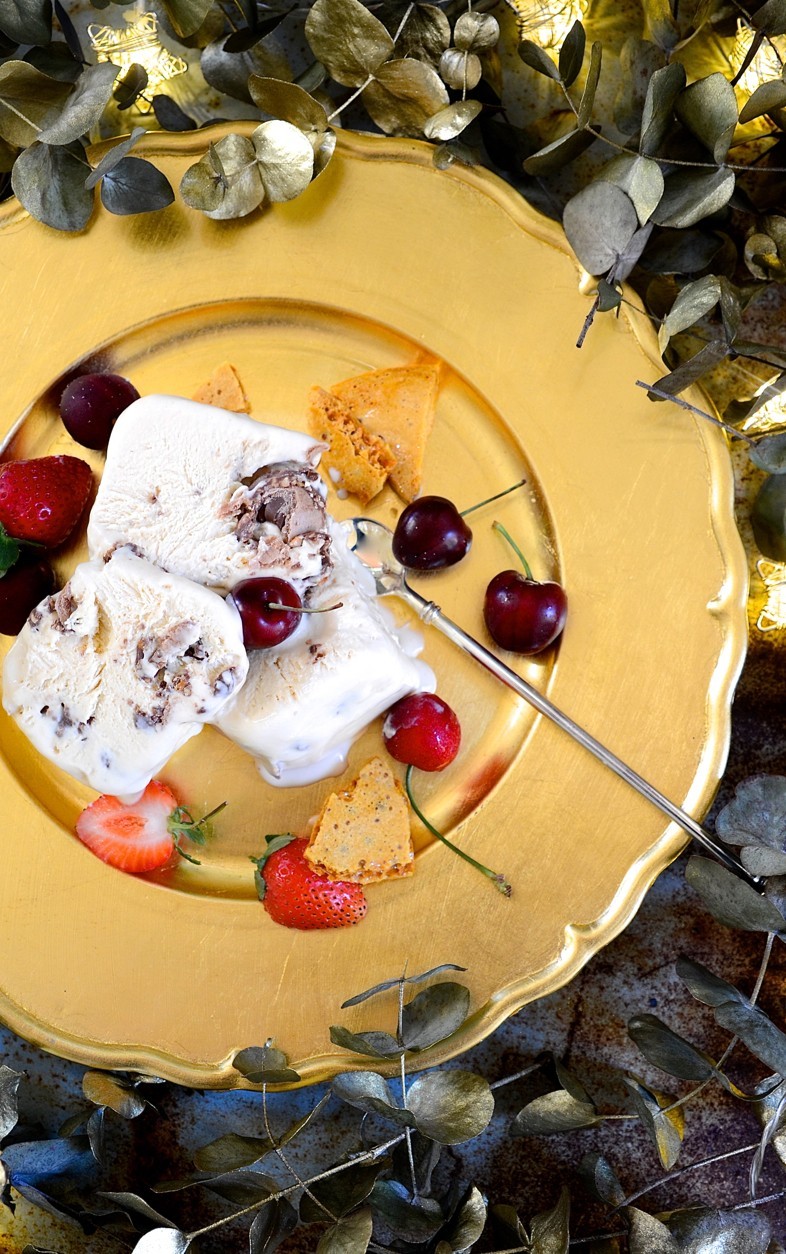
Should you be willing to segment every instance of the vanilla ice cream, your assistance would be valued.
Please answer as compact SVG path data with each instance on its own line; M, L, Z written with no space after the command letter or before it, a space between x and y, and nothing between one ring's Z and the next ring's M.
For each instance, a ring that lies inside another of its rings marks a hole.
M39 751L53 763L99 792L126 797L143 790L176 750L218 715L245 678L248 666L238 611L215 593L145 561L128 548L118 548L105 565L101 561L81 564L63 590L38 605L7 655L3 676L3 705Z
M263 575L289 579L301 592L326 576L332 566L325 503L326 490L316 470L323 446L307 435L256 422L251 418L177 397L154 395L135 401L119 416L109 443L106 464L87 530L90 558L105 559L117 544L132 543L144 557L169 571L225 593L241 579Z
M433 691L436 682L430 668L415 659L423 643L418 632L397 628L391 615L376 602L373 577L349 549L345 530L330 520L334 565L331 577L308 595L306 604L313 609L341 602L343 607L322 614L306 615L295 633L278 647L251 651L248 679L215 721L223 732L256 758L261 774L268 782L282 786L306 784L343 770L353 738L400 697L415 691Z

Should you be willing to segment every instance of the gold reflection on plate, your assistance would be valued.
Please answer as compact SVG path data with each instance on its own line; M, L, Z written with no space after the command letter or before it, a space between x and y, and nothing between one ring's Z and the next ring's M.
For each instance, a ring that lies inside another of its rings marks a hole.
M215 223L181 206L130 220L103 213L76 238L57 235L29 219L15 202L0 207L0 296L9 311L3 410L9 457L76 451L100 472L102 457L74 447L58 421L56 403L63 378L74 368L118 370L145 392L192 394L222 360L236 364L258 418L302 428L307 388L426 353L443 363L443 381L423 487L466 506L526 476L526 490L473 517L474 547L463 565L417 582L464 627L482 637L482 593L491 574L514 563L490 524L499 514L541 576L565 582L570 620L558 652L513 664L675 800L699 816L711 798L726 757L730 699L745 649L745 565L732 514L731 470L722 436L673 407L654 406L634 384L656 370L656 345L645 322L598 318L583 351L572 347L587 308L561 234L494 176L477 170L436 171L427 145L344 134L332 164L301 198L241 222ZM425 654L464 727L462 754L445 774L417 778L418 797L429 816L479 859L505 872L515 889L509 902L445 848L417 833L417 871L413 879L370 887L368 917L354 929L301 934L274 926L255 898L249 856L262 850L266 832L302 828L334 782L284 792L264 785L249 758L210 728L175 755L163 776L195 811L229 801L203 865L151 877L128 877L98 862L71 834L76 815L92 794L42 760L5 716L0 722L2 1019L38 1044L91 1065L148 1070L198 1087L232 1085L232 1053L273 1036L308 1082L352 1064L329 1044L328 1025L370 1026L368 1006L340 1013L343 999L398 972L454 962L467 967L475 1014L458 1036L423 1059L429 1063L466 1049L526 1002L559 986L629 921L650 881L682 847L683 837L635 794L433 632L427 632ZM200 134L148 137L140 147L177 183L208 141ZM381 745L378 723L355 745L347 777ZM401 504L388 489L372 504L374 516L392 523ZM57 561L63 577L83 555L78 542ZM341 518L357 511L331 490L329 507Z

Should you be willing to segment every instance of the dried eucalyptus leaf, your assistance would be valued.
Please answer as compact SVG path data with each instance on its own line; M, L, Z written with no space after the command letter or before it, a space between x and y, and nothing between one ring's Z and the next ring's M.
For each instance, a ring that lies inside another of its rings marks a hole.
M730 349L725 339L716 339L708 342L694 355L666 375L656 380L655 385L661 392L665 391L670 395L676 395L705 375L729 355ZM650 392L650 399L655 402L664 399Z
M145 1110L146 1103L134 1090L108 1073L97 1071L86 1071L83 1077L82 1090L85 1098L97 1106L107 1106L123 1117L129 1119L135 1118Z
M439 110L425 122L424 133L427 139L445 142L451 140L463 132L466 128L482 111L482 104L476 100L466 100L453 103Z
M470 994L466 986L450 981L435 984L417 994L415 998L402 1008L402 1038L408 1050L423 1050L447 1038L463 1024L469 1012Z
M497 19L491 14L469 11L460 15L455 22L453 34L453 42L456 48L463 52L483 53L494 47L499 40L500 28Z
M487 1212L486 1202L478 1189L472 1186L442 1239L451 1254L466 1254L480 1238L485 1228Z
M767 0L766 3L756 9L751 16L751 23L758 30L769 36L780 35L786 33L786 0Z
M341 1004L342 1009L349 1008L361 1003L381 993L398 987L400 983L407 984L415 984L423 982L435 976L450 971L464 972L467 968L450 963L445 963L414 976L404 976L382 982L348 999Z
M184 1254L190 1244L190 1239L184 1234L172 1228L156 1228L149 1231L134 1245L133 1250L134 1254Z
M703 1208L676 1211L668 1217L669 1228L683 1254L726 1254L760 1254L767 1250L771 1232L768 1220L760 1213Z
M679 40L680 34L673 15L670 0L648 0L645 10L649 34L655 43L666 51L673 49Z
M231 53L247 51L264 38L278 28L295 6L275 13L264 19L259 20L255 3L247 7L246 19L249 23L249 27L233 31L224 41L224 50Z
M688 274L707 268L722 246L722 238L714 232L695 229L681 230L660 229L641 258L642 268L659 275Z
M8 144L4 139L0 138L0 174L10 173L19 150Z
M786 105L786 83L780 79L761 83L749 98L740 113L739 120L742 125L761 116L782 108Z
M743 864L752 874L764 876L778 876L786 874L786 853L755 847L746 847L741 850L740 857Z
M232 1063L234 1069L247 1077L266 1071L279 1071L287 1069L288 1059L285 1053L269 1044L262 1046L254 1046L245 1048L234 1055ZM220 155L218 159L220 167Z
M675 107L676 115L683 125L695 135L712 154L715 161L719 163L724 160L728 152L738 120L738 110L734 89L724 75L718 72L709 75L691 84L678 96Z
M706 1005L716 1007L728 1002L746 1002L745 997L737 988L713 973L700 963L681 955L675 965L676 973L689 990L695 999Z
M634 1207L628 1207L625 1212L629 1226L629 1246L630 1254L680 1254L680 1246L663 1223L653 1216Z
M176 1228L175 1224L165 1216L156 1211L146 1200L132 1192L120 1191L121 1192L100 1190L96 1195L101 1198L105 1198L130 1214L139 1214L158 1225L164 1225L166 1230L170 1231Z
M166 14L177 36L187 37L195 33L203 23L209 12L211 7L212 0L162 0Z
M119 69L111 63L107 62L92 66L88 66L80 76L73 91L67 99L59 116L40 132L39 141L50 144L69 144L90 131L99 121L112 95L112 88Z
M18 1108L17 1093L22 1074L1 1063L0 1066L0 1142L13 1130L18 1120Z
M712 915L728 927L749 931L779 932L784 926L784 918L774 905L731 871L710 859L695 855L690 858L686 870L686 880L699 894Z
M196 121L186 114L170 96L161 93L152 96L152 105L156 118L162 129L172 132L183 132L196 129L197 125Z
M590 121L601 71L603 46L598 40L592 43L590 62L584 89L580 100L576 122L577 127L581 129L587 126Z
M278 1247L297 1226L298 1216L293 1206L284 1197L270 1203L258 1212L251 1225L249 1232L249 1254L273 1254Z
M598 308L598 312L606 312L618 308L622 304L622 292L602 278L598 282L597 288Z
M330 161L335 151L337 140L335 131L329 129L320 135L315 135L313 139L314 149L314 178L321 174Z
M105 1159L105 1123L106 1107L100 1106L92 1112L87 1122L86 1129L91 1152L98 1163L103 1163Z
M460 1070L449 1070L442 1072L431 1072L418 1077L411 1086L407 1098L407 1106L415 1118L418 1129L423 1135L441 1144L458 1144L477 1136L489 1124L494 1108L494 1098L487 1081L482 1076Z
M128 137L116 144L110 149L93 169L85 181L85 187L89 190L96 186L98 182L126 156L146 132L143 127L135 127Z
M643 1014L632 1017L628 1023L628 1033L648 1062L671 1075L688 1080L709 1080L716 1072L711 1059L670 1028L655 1015Z
M396 43L396 52L401 57L411 57L437 64L444 50L450 45L451 35L450 24L445 14L436 5L416 3Z
M439 63L439 74L446 85L455 90L465 91L475 89L482 76L483 68L481 60L475 53L463 52L455 48L449 48L443 53Z
M256 153L260 176L268 199L274 203L282 203L293 199L302 193L311 181L314 165L314 149L309 139L295 126L288 122L275 119L263 123L253 132L251 139Z
M582 22L576 19L566 35L559 53L559 74L565 87L570 87L581 71L585 52L586 36Z
M559 1059L554 1058L554 1066L556 1077L563 1089L577 1101L592 1104L592 1100L584 1086L574 1074Z
M121 77L116 79L113 88L113 96L119 110L123 111L134 105L142 92L146 89L148 82L148 73L144 66L138 63L133 63Z
M173 203L174 193L167 177L149 161L134 157L123 157L102 179L100 189L102 203L108 211L118 215L136 214L157 211Z
M609 1207L617 1207L624 1201L625 1193L612 1167L604 1156L596 1152L591 1152L583 1156L579 1169L579 1174L583 1182L596 1199L605 1203Z
M203 1171L220 1173L232 1171L249 1166L261 1160L275 1148L274 1143L267 1137L255 1137L245 1136L228 1132L195 1152L193 1161L198 1170Z
M570 1197L567 1189L563 1186L558 1201L552 1210L535 1215L531 1222L531 1254L568 1254L570 1242L569 1224L570 1212Z
M518 45L518 54L521 60L539 73L556 81L560 80L560 73L558 67L541 46L533 41L525 39Z
M11 176L12 188L22 205L34 218L58 230L79 231L85 228L93 211L93 193L85 187L85 158L81 146L56 147L35 143L17 158Z
M67 1174L79 1177L91 1172L94 1167L94 1160L87 1146L87 1141L83 1137L67 1138L56 1138L17 1142L3 1147L3 1162L11 1183L20 1190L24 1183L37 1185L53 1177Z
M566 204L563 216L563 224L568 240L581 263L589 273L597 275L609 270L625 250L638 226L636 210L627 194L613 184L605 182L594 182L585 187Z
M388 1033L382 1032L368 1032L356 1034L340 1026L333 1025L330 1029L330 1038L331 1042L343 1048L359 1054L378 1058L399 1056L404 1050L404 1046L400 1046L395 1037Z
M596 137L587 131L573 129L523 161L523 169L528 175L535 176L550 174L560 169L580 155L594 142Z
M342 1217L352 1211L369 1197L375 1184L381 1169L381 1165L359 1165L354 1167L350 1166L334 1176L324 1180L314 1182L309 1188L309 1194L303 1194L300 1205L300 1218L303 1223L319 1222L325 1220L325 1208L336 1217Z
M246 216L261 204L266 196L254 145L250 139L237 134L229 134L218 141L213 148L221 164L223 192L220 204L206 213L209 218L224 220Z
M339 1223L329 1228L321 1237L316 1248L316 1254L365 1254L371 1239L373 1224L373 1217L370 1208L364 1208L340 1220Z
M599 179L619 187L628 195L636 210L639 221L642 225L648 221L658 204L664 191L664 179L658 163L646 157L632 155L628 157L620 155L609 162L600 172Z
M613 111L614 122L621 133L627 135L639 134L642 126L642 116L647 89L654 73L667 63L663 51L654 44L635 35L631 35L625 40L619 53L620 83L614 98Z
M751 519L756 545L764 556L776 561L786 561L786 474L770 475L761 486L752 506Z
M652 74L647 90L641 124L640 154L650 156L657 152L671 126L675 102L685 86L686 74L684 66L678 60Z
M733 845L761 845L770 849L783 850L786 846L786 776L774 775L761 775L746 779L737 786L734 797L718 814L715 826L716 833L725 843ZM758 442L750 452L754 461L762 449L773 441L782 442L775 447L786 449L783 435L766 437ZM762 469L770 469L765 464Z
M53 79L23 61L12 60L0 65L0 136L15 147L26 147L37 140L39 128L45 127L62 109L72 89L69 83Z
M445 1217L439 1203L432 1198L424 1197L415 1198L402 1183L396 1180L376 1181L370 1196L370 1202L374 1211L397 1237L412 1243L427 1243L443 1225Z
M683 228L693 225L697 222L718 212L727 205L734 191L735 183L734 173L726 168L704 173L695 171L681 172L669 175L665 182L665 192L657 209L652 216L657 225Z
M754 233L746 239L744 249L744 260L753 277L765 280L777 280L786 276L786 268L779 255L776 243L770 236L760 233Z
M186 204L193 208L207 213L217 210L222 203L227 189L222 181L210 164L206 156L185 171L180 184L180 193Z
M786 1076L786 1036L760 1009L745 1002L727 1002L715 1008L715 1016L718 1023L739 1037L753 1054L760 1059L781 1076Z
M510 1128L510 1135L515 1136L546 1135L557 1134L572 1130L594 1126L602 1122L592 1102L580 1100L565 1090L556 1090L535 1098L517 1114Z
M658 1153L662 1165L669 1171L674 1165L679 1155L684 1134L684 1109L680 1106L664 1115L663 1110L673 1104L675 1098L656 1090L651 1090L634 1076L624 1076L624 1082L630 1094L635 1111L649 1135Z
M387 134L420 136L430 116L448 104L449 97L445 86L432 65L411 59L388 61L379 69L374 80L363 92L363 102L373 121Z
M70 52L77 62L82 63L86 61L76 29L68 13L59 0L54 0L54 12Z
M315 0L309 11L305 24L306 37L316 58L325 65L333 79L343 86L358 87L394 53L394 42L384 26L359 0Z
M249 92L254 103L264 112L275 118L281 119L305 131L313 130L319 133L324 132L327 126L327 115L323 106L301 87L296 84L273 78L251 74L248 83Z
M280 59L263 42L242 53L225 52L223 39L217 39L208 44L203 50L199 67L208 84L221 92L249 104L253 103L249 88L250 75L266 77L279 75L286 70Z
M44 46L52 40L52 0L0 0L0 30L13 44Z
M721 283L719 277L712 275L707 275L695 281L688 283L678 294L671 309L664 319L659 332L659 346L663 353L671 337L695 324L717 305L721 297Z
M415 1126L414 1114L395 1106L390 1090L385 1080L374 1072L357 1071L341 1074L335 1077L332 1084L333 1092L342 1100L352 1106L365 1111L381 1114L405 1126Z

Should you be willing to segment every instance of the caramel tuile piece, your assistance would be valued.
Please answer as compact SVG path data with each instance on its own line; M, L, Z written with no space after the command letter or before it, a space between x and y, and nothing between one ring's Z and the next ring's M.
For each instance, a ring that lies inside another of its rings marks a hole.
M345 404L330 392L315 386L309 392L308 428L311 434L328 445L328 450L323 456L324 465L337 471L341 477L339 485L354 495L365 505L380 491L396 463L395 456L383 439L375 435L355 419Z
M210 379L194 393L193 400L200 403L211 405L236 413L250 413L250 405L236 369L231 363L225 362L215 370Z
M332 386L330 391L346 404L352 415L370 431L383 438L395 454L396 464L390 475L391 485L406 502L413 501L420 492L426 446L433 424L440 377L439 367L431 362L419 361L411 365L377 370L347 379Z
M314 826L304 857L314 868L331 879L362 883L371 883L412 874L414 870L414 856L411 837L409 807L401 785L381 758L375 757L367 763L346 790L329 796Z

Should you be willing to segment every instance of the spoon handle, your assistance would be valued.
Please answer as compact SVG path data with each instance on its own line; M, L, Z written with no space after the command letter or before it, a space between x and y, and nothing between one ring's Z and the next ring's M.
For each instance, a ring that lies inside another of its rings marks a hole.
M762 887L762 880L748 871L738 859L717 842L685 811L674 803L556 706L545 696L443 613L437 604L427 600L405 584L400 593L425 624L434 626L465 652L471 656L584 747L596 758L630 785L727 867L757 889Z

